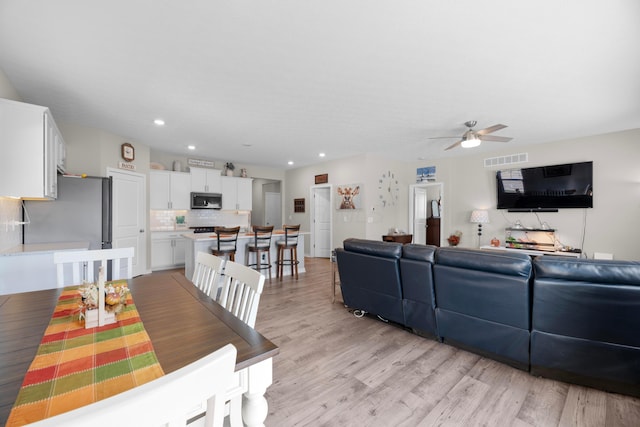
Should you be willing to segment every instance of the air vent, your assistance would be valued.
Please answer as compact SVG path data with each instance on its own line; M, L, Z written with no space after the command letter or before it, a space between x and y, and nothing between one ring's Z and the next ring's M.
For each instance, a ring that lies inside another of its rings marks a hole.
M491 167L509 165L519 163L523 163L528 162L528 153L519 153L517 154L509 155L500 157L488 158L484 160L484 168Z

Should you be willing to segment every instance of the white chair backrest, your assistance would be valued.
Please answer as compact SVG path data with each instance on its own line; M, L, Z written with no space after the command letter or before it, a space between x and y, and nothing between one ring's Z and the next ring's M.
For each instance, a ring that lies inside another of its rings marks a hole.
M134 254L134 247L128 248L77 251L67 251L55 252L53 257L57 272L57 285L61 286L79 284L84 280L91 282L95 281L99 266L103 266L107 272L107 262L111 260L111 274L106 280L128 279L132 277L133 266L132 262Z
M217 283L221 273L224 260L223 259L208 253L202 252L197 252L194 272L191 280L195 286L208 295L211 296L213 289L214 295L218 288Z
M251 327L255 326L256 317L260 298L264 286L265 276L257 271L241 264L227 260L224 270L224 282L219 296L216 301L241 320Z
M225 398L226 391L230 389L235 367L237 350L231 343L226 346L178 370L152 381L80 408L31 424L35 427L55 427L59 426L72 427L112 427L117 425L144 426L185 426L188 420L193 414L193 409L203 402L207 402L203 409L206 413L204 424L207 427L223 426Z

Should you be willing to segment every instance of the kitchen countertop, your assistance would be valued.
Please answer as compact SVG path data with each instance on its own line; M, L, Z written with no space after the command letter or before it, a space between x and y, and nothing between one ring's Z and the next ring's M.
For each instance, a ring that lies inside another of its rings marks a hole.
M181 236L196 241L217 239L216 235L211 233L186 233ZM249 232L245 233L239 233L238 240L252 239L254 236L254 232ZM284 236L284 230L274 230L272 235L273 237ZM309 235L309 232L299 232L298 235Z
M87 250L91 243L87 241L82 241L80 242L71 242L49 243L20 244L0 252L0 256L10 256L30 254L54 252L68 250Z

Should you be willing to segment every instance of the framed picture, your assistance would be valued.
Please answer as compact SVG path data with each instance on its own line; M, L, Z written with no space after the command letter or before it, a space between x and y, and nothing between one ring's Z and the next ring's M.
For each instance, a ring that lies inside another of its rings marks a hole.
M319 175L315 175L315 184L323 184L328 183L328 174L323 174Z
M428 167L418 168L417 171L416 179L416 183L420 183L424 182L435 181L436 167L434 166L430 166Z
M355 209L362 209L361 193L362 185L360 184L347 184L337 186L337 198L336 209L344 209L348 210Z
M305 211L305 199L303 198L298 198L294 199L294 212L297 213L304 213Z

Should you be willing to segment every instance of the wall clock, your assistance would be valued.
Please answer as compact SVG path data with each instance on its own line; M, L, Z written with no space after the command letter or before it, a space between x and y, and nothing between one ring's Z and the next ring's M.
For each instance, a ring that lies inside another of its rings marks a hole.
M390 206L395 206L398 201L400 191L398 181L393 172L387 171L380 176L378 189L379 193L379 200L383 207Z
M129 162L134 160L135 158L135 150L131 143L123 143L121 146L121 155L124 160Z

